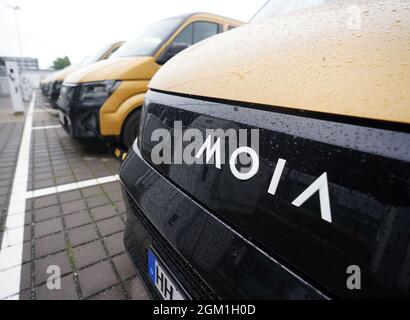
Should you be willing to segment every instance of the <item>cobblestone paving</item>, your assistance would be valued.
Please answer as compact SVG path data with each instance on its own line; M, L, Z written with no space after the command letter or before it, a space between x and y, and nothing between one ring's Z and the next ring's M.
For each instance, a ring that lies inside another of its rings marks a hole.
M147 294L125 251L123 243L123 231L126 220L125 209L119 182L112 182L86 188L39 197L27 200L26 207L20 293L20 299L148 299ZM92 149L68 137L63 128L34 129L32 135L28 191L117 174L121 163L104 149ZM8 198L13 180L14 167L18 154L19 141L23 126L22 122L4 123L0 122L0 191L1 213L3 217L7 211ZM58 117L39 92L36 99L33 127L58 125ZM61 290L51 290L46 286L48 277L47 268L54 265L61 269Z
M22 133L24 125L24 115L14 115L11 106L11 101L9 97L1 97L0 100L0 234L3 229L3 223L4 217L7 212L12 185L18 153ZM0 245L1 243L1 236L0 238Z

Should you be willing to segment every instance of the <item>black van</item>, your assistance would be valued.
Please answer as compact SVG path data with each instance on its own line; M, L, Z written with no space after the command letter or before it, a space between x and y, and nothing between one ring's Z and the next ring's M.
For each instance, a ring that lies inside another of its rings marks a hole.
M410 271L410 83L409 2L374 1L321 1L327 4L305 8L297 7L298 1L270 1L250 23L191 47L169 61L151 80L143 109L139 135L121 168L120 175L128 210L128 218L124 242L131 258L153 298L172 299L388 299L409 298ZM349 11L360 14L362 24L346 23ZM392 25L388 34L380 31Z

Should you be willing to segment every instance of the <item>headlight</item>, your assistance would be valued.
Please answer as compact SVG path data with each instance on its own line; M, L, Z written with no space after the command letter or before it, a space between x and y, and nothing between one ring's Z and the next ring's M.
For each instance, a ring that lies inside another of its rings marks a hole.
M107 81L97 82L82 84L79 91L79 101L83 103L91 102L95 103L97 101L104 101L117 89L120 84L120 81L109 80Z

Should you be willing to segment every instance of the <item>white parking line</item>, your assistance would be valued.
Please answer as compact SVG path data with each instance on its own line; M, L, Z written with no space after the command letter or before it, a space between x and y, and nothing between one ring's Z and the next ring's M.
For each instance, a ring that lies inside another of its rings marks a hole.
M112 175L99 178L91 179L72 183L49 187L26 192L22 194L20 192L16 203L15 210L8 215L8 229L3 238L3 243L6 244L4 248L8 249L13 246L23 244L23 239L20 234L24 232L25 214L25 201L29 199L46 196L53 194L75 190L93 186L118 181L120 176L116 175ZM5 264L0 261L0 276L3 269L6 269Z
M32 127L32 130L41 130L46 129L59 128L62 126L60 125L49 125L47 126L42 126Z
M22 245L15 245L11 251L10 244L7 240L9 238L7 234L11 225L16 225L15 219L9 219L10 216L17 213L25 212L25 208L26 202L21 199L22 195L27 191L27 187L30 153L30 148L34 106L36 93L34 92L32 99L29 106L26 118L19 150L18 160L17 161L10 200L5 222L5 229L0 254L0 270L4 269L5 266L16 266L4 272L0 271L0 300L20 292L20 283L21 271L22 253L23 249ZM13 239L20 239L23 243L24 228L18 228L13 233ZM24 225L25 214L21 214L18 217L19 221L16 223ZM15 295L17 300L19 295Z
M64 192L84 188L96 185L117 181L119 180L119 175L113 175L111 176L107 176L99 178L91 179L72 183L40 189L26 192L25 199L29 199L38 197L45 196L61 192Z

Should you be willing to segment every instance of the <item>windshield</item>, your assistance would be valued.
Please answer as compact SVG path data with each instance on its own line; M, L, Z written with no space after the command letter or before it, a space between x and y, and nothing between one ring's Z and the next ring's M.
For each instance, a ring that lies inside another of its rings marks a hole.
M147 26L143 29L132 39L128 41L117 50L110 58L126 57L135 56L142 56L153 55L158 48L170 35L177 27L181 22L183 18L172 18L157 22Z
M111 44L107 45L106 45L93 54L89 56L86 57L80 64L80 66L85 66L91 64L100 60L103 55L108 51L111 46Z
M264 19L283 14L322 4L334 1L336 0L269 0L252 19L252 22L264 20Z

